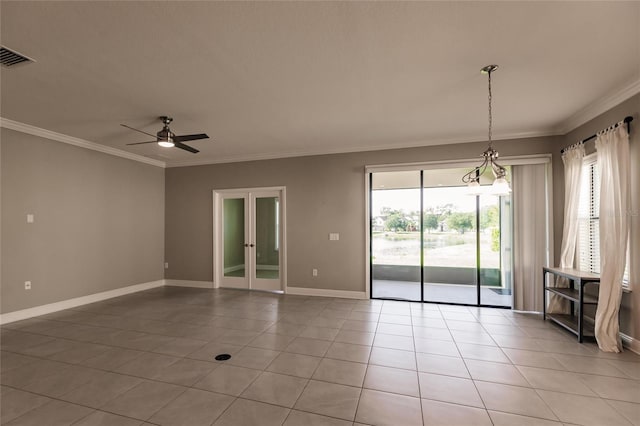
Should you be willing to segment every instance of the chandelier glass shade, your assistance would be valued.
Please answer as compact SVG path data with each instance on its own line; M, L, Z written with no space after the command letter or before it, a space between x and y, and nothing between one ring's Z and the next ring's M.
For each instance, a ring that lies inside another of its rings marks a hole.
M489 123L488 130L488 147L483 153L483 162L462 177L462 181L467 184L469 195L479 195L485 192L480 184L480 178L489 167L493 174L495 179L488 194L500 196L507 195L512 192L506 179L507 172L505 167L501 166L498 162L499 154L492 146L492 100L491 73L495 71L498 67L497 65L489 65L482 68L481 72L488 75L488 119Z

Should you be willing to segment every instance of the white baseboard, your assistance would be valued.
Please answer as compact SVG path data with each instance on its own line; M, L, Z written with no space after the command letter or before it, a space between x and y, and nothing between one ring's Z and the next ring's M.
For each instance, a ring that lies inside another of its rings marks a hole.
M308 288L296 287L287 287L285 293L294 295L315 296L337 298L360 299L366 299L366 292L350 291L327 289Z
M280 270L280 266L278 265L263 265L259 264L255 266L257 270L265 270L278 271Z
M245 269L245 264L238 264L240 265L236 265L224 268L224 272L225 274L236 271Z
M190 287L195 288L206 288L210 289L214 288L214 283L211 281L200 281L184 280L164 279L164 286Z
M640 340L637 340L630 336L622 333L620 333L620 336L624 347L635 353L640 355Z
M22 320L76 307L109 299L158 287L169 286L200 288L214 288L214 283L210 281L203 281L181 280L163 279L134 285L57 302L12 312L0 314L0 325ZM286 294L296 295L356 299L367 299L365 292L295 287L287 287ZM620 333L624 347L635 353L640 355L640 341L628 335Z
M164 280L159 280L148 282L125 287L66 300L3 314L0 314L0 324L5 324L51 313L113 298L125 295L150 289L164 286Z

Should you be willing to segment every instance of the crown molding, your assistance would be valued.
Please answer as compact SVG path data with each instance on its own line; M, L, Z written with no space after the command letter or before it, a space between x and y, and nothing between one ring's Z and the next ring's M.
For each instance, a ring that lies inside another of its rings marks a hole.
M131 153L104 145L63 134L51 131L31 125L0 117L0 127L44 138L104 153L163 168L166 168L166 163L162 161L152 159L139 155Z
M272 153L245 154L193 159L194 160L162 161L153 159L96 143L0 117L0 126L9 129L57 141L164 168L171 167L183 167L216 164L268 160L308 156L325 155L422 147L428 146L480 142L484 140L484 135L445 137L432 137L427 141L415 141L397 144L393 143L371 146L364 145L329 149L320 148L307 150ZM514 132L495 135L494 140L508 140L565 135L580 126L606 112L640 92L640 79L630 83L618 91L582 109L571 116L557 127L541 131Z
M591 120L608 111L640 92L640 78L623 87L618 91L591 104L575 113L562 123L557 129L557 134L565 135Z
M426 141L417 141L398 144L387 144L371 146L363 145L359 146L343 147L331 149L319 149L296 151L273 153L263 153L210 158L201 158L192 160L172 161L168 161L166 165L167 168L242 162L268 160L298 157L352 153L398 149L414 148L438 145L460 144L465 143L481 142L485 140L484 136L479 136L444 137L433 137ZM492 141L522 139L539 137L558 136L559 133L552 131L527 131L525 132L515 132L495 135Z

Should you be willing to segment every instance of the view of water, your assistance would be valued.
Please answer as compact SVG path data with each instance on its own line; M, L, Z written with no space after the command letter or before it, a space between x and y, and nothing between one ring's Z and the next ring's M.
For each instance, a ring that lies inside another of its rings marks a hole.
M431 234L425 234L425 265L432 266L470 267L476 267L476 248L475 244L476 232L466 232L465 234L453 233ZM403 233L397 234L389 232L373 235L373 255L375 264L398 265L420 265L420 244L419 233ZM500 268L499 252L491 250L491 235L487 233L481 233L480 239L481 262L483 267L492 268Z

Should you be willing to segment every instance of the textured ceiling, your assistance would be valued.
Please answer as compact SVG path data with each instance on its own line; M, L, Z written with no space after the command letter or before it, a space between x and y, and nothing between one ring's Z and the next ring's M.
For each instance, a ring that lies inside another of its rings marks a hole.
M485 139L487 122L487 80L478 69L493 62L501 66L494 76L494 131L498 138L561 133L575 115L614 93L640 86L640 2L125 2L55 2L1 1L1 44L34 58L38 62L1 70L1 117L175 164L202 163L425 145ZM190 143L202 152L196 155L176 149L163 149L154 144L130 147L124 144L145 141L146 137L118 126L121 122L155 134L160 128L159 115L174 116L173 131L177 134L207 132L212 139Z

